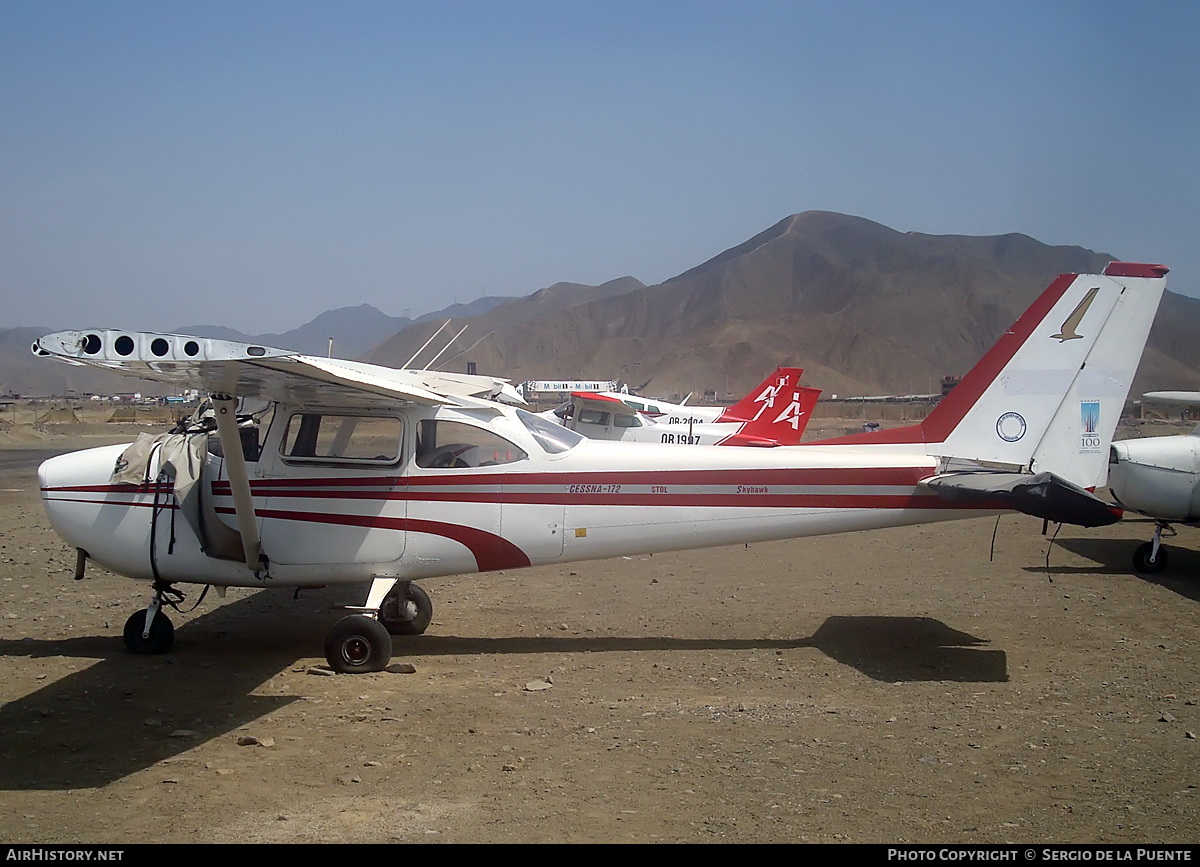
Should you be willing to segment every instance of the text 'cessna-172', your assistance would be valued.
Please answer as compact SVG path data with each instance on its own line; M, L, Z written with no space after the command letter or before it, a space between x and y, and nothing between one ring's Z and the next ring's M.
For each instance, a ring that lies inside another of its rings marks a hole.
M739 402L728 408L712 408L721 419L703 423L691 417L681 418L659 413L656 418L634 407L644 405L644 401L612 393L572 392L570 400L542 415L592 439L654 443L670 445L721 445L767 447L798 445L822 390L799 385L802 368L780 367Z
M179 583L272 589L362 584L365 604L333 624L324 642L327 662L339 672L380 671L390 659L393 634L421 634L430 623L433 604L415 582L426 577L943 521L1009 509L1090 526L1116 521L1121 513L1088 491L1105 482L1110 442L1166 283L1163 266L1113 262L1102 274L1062 275L1051 284L945 399L920 424L780 448L664 447L589 440L555 423L500 401L517 399L506 381L308 357L271 348L166 334L101 330L60 332L34 342L34 354L205 390L212 396L214 436L205 420L139 444L91 449L47 460L39 469L41 493L53 529L78 550L77 576L89 558L111 570L153 583L149 606L128 618L123 637L134 652L166 652L174 632L161 607L180 602Z

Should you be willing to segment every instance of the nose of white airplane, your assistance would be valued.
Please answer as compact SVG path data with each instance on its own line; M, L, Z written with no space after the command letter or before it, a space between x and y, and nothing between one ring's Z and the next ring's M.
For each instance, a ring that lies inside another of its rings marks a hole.
M128 445L116 445L83 450L60 455L46 460L39 466L38 475L43 494L49 489L79 486L105 485L109 482L117 459Z
M65 454L44 461L38 468L39 483L44 506L52 527L67 542L78 547L88 548L94 534L96 510L105 500L111 487L110 481L116 461L126 446L118 445L97 448Z

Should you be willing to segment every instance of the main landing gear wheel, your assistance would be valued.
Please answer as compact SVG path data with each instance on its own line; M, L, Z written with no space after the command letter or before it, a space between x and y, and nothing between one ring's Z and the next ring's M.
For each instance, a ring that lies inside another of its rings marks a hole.
M416 584L411 582L403 582L397 584L385 598L379 613L380 620L391 635L400 636L413 636L423 634L431 623L433 610L432 600L426 592Z
M1133 557L1133 567L1139 573L1159 573L1166 569L1168 562L1168 555L1165 547L1160 546L1156 555L1152 556L1155 543L1153 541L1143 543L1136 548Z
M350 615L338 620L332 627L325 638L325 654L330 667L340 673L364 673L382 671L390 661L392 650L392 639L384 625L374 618L363 615Z
M168 617L160 611L155 612L148 636L144 637L147 609L141 609L130 616L124 625L123 636L127 649L136 654L150 655L167 653L173 645L174 627Z

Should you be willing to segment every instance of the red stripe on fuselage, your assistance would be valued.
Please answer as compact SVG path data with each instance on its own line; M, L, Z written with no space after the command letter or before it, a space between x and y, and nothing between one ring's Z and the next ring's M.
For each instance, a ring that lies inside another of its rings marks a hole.
M358 478L354 477L252 480L251 487L256 495L286 495L286 490L299 488L410 489L444 486L466 487L563 486L588 484L609 485L651 485L655 486L818 485L831 487L873 485L913 485L935 473L933 466L906 467L795 468L698 470L596 471L552 473L515 473L511 472L446 474L423 476ZM231 492L227 481L212 482L212 493L226 496Z
M926 508L959 508L916 486L933 472L931 467L866 467L862 468L802 468L751 470L709 470L548 473L444 474L396 479L398 484L384 486L379 478L315 478L310 488L299 479L284 480L289 484L276 486L276 479L253 482L253 494L260 498L366 501L458 502L512 504L720 507L881 509ZM228 482L213 483L213 495L229 496ZM815 491L769 490L773 488L826 488ZM877 488L878 493L847 488ZM731 490L696 490L723 487Z
M159 483L153 482L148 484L120 483L112 484L41 487L42 494L49 492L105 493L118 493L135 494L172 493L174 484L170 482Z
M978 509L995 510L995 506L950 502L932 493L918 493L851 494L834 491L827 493L662 493L642 492L630 493L608 492L570 493L502 491L482 492L422 492L408 491L359 493L351 492L290 492L286 495L272 495L280 498L311 499L326 502L402 501L415 502L471 503L505 505L619 506L648 507L819 509ZM265 513L256 507L257 515Z
M47 502L58 503L80 503L92 505L131 507L140 507L164 509L175 509L179 508L174 500L161 501L156 503L152 500L128 501L103 500L65 497L43 497Z
M479 571L483 572L530 566L531 560L520 548L502 537L473 527L434 521L374 515L350 515L255 508L256 515L265 518L359 527L431 534L457 541L469 549L475 558ZM217 509L224 513L232 513L230 509Z

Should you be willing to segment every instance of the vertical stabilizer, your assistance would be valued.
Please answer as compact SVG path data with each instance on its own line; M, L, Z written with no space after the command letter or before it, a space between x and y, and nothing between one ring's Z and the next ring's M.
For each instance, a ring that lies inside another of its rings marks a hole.
M1081 487L1099 487L1107 482L1109 447L1135 375L1166 283L1166 268L1126 263L1111 263L1104 275L1122 288L1117 300L1053 419L1034 452L1031 466L1034 472L1046 470Z
M751 439L770 441L783 445L799 445L821 392L818 388L798 385L799 369L789 369L795 373L789 373L783 385L775 395L774 405L762 412L742 426L735 435L720 443L724 445L742 444Z
M715 421L721 423L754 421L771 414L773 409L776 415L791 400L791 393L783 394L788 389L797 386L804 369L791 367L779 367L737 403L723 411Z
M1103 483L1108 448L1165 286L1165 266L1113 262L1101 275L1064 275L1058 278L921 425L929 455L1045 470L1084 488Z

